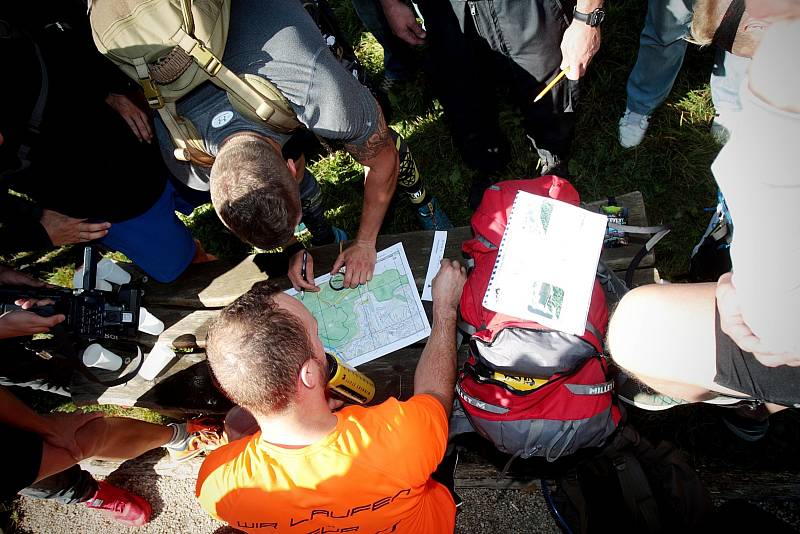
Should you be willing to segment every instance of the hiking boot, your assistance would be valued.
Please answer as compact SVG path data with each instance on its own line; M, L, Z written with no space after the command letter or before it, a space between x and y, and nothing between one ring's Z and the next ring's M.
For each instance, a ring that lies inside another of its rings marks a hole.
M116 487L103 481L97 481L98 488L92 498L85 503L88 508L100 510L114 520L127 526L141 526L149 521L152 513L151 507L145 499L121 488Z
M767 434L769 427L769 422L768 418L770 414L766 407L763 403L758 404L748 403L728 412L723 415L722 420L725 426L735 435L744 441L753 442L763 439Z
M431 197L428 202L417 208L416 212L418 221L423 230L446 230L454 227L447 216L440 206L436 197Z
M203 453L207 453L212 451L227 443L227 439L225 435L222 422L213 418L202 417L189 420L185 423L186 427L187 438L178 446L166 446L172 460L174 464L182 463Z
M616 392L619 399L628 404L644 410L653 411L660 411L672 408L679 405L688 404L686 401L661 394L632 377L628 377L626 380L616 387Z
M637 113L627 109L619 121L619 143L624 148L631 148L639 145L642 141L648 128L650 116Z

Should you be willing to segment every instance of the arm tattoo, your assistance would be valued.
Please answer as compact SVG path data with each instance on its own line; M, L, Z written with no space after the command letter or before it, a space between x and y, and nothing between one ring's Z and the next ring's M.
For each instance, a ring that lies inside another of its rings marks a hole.
M391 143L391 139L385 119L379 107L378 108L378 123L376 131L362 144L347 143L344 148L359 162L363 164L375 158L380 151L385 147L387 143ZM377 101L374 105L378 106Z

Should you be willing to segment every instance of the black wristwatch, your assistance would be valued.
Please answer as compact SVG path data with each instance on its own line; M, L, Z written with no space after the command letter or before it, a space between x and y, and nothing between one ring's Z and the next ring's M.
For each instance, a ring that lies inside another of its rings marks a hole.
M598 8L589 13L583 13L578 11L576 6L573 10L573 19L583 22L591 27L596 27L600 25L603 21L605 17L605 12L602 8Z

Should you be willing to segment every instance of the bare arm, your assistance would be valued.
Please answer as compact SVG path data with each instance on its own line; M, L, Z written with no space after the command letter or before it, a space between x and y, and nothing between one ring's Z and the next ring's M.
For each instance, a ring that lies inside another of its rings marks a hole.
M584 75L589 64L593 57L599 49L601 41L601 35L600 26L592 27L576 19L570 25L565 32L561 44L562 58L561 69L569 68L566 78L577 80ZM576 7L579 12L588 13L603 6L603 0L578 0Z
M389 134L389 130L382 113L378 110L378 129L365 143L359 145L351 144L346 145L347 151L365 167L365 189L363 206L358 233L354 242L339 256L334 264L332 272L338 271L342 265L346 265L345 285L350 288L371 280L376 260L375 242L386 212L396 187L399 162L398 152Z
M457 310L466 276L466 270L456 261L442 260L440 271L434 279L432 288L433 298L433 322L431 334L421 356L415 372L414 387L415 394L429 394L437 398L442 404L448 417L452 409L457 364L456 339L456 328Z

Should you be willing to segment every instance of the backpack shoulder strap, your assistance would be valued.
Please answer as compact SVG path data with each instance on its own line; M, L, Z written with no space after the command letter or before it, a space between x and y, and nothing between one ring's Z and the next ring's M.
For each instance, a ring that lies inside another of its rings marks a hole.
M261 121L269 123L271 127L282 133L288 133L299 128L301 124L285 98L275 86L267 80L258 89L228 69L214 53L192 34L180 28L172 38L174 42L190 56L211 77L211 81L236 97L232 102L236 107L237 101L245 107L244 114L249 115L254 114ZM187 11L184 0L181 4L185 17Z
M634 455L626 452L614 454L610 458L619 482L622 495L627 507L637 520L641 521L645 532L653 533L662 531L659 510L649 482L640 463Z

